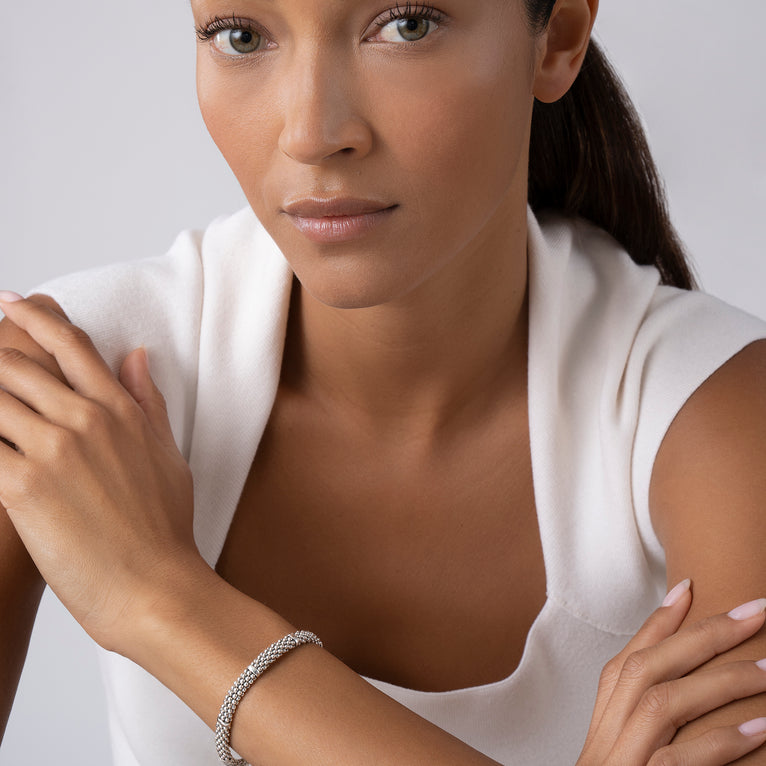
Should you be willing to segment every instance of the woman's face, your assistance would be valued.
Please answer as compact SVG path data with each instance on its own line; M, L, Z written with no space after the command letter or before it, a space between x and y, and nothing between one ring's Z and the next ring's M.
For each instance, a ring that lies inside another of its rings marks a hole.
M193 0L194 17L201 38L198 54L198 90L203 116L212 136L237 177L256 215L283 251L306 290L327 305L352 308L400 300L445 268L458 273L476 253L503 247L508 227L526 207L526 152L531 114L536 45L523 16L522 0L439 0L438 5L370 0Z

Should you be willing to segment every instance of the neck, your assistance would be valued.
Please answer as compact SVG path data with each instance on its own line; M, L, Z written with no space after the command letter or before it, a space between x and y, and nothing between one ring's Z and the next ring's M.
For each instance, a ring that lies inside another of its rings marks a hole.
M283 374L284 383L328 404L340 404L344 413L384 431L404 425L432 432L486 405L492 399L526 394L527 314L526 208L501 228L504 234L458 255L450 265L401 299L368 309L339 309L324 305L295 285Z

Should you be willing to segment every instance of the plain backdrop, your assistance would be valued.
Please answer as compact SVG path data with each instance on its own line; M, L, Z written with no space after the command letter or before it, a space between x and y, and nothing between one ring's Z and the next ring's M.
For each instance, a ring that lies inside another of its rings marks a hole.
M52 276L93 265L163 253L180 229L204 227L213 217L245 205L240 190L205 132L194 98L194 29L186 0L134 0L130 3L88 3L81 0L38 0L34 3L3 3L4 36L0 47L0 155L3 164L0 179L0 288L24 291ZM766 9L762 0L603 0L596 32L624 77L645 120L653 149L666 180L674 219L694 258L705 289L732 303L766 318L766 266L761 230L766 203L765 92L766 50L762 40ZM55 599L46 593L4 743L0 747L0 766L48 761L67 766L102 766L110 762L104 703L92 644Z

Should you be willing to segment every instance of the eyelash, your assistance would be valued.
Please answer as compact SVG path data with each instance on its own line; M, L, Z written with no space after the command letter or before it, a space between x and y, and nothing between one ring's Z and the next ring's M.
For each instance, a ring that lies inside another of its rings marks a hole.
M445 19L444 15L434 7L429 5L418 3L414 4L408 1L404 5L396 4L396 6L388 11L388 18L374 22L379 29L394 21L404 19L414 19L431 21L437 24L442 24Z
M397 2L396 6L388 11L386 17L382 18L375 22L375 26L380 30L393 21L405 19L414 19L430 21L442 25L445 21L445 16L434 7L423 3L412 3L408 1L402 5ZM195 27L197 38L204 42L213 39L219 32L234 29L240 29L256 31L252 27L252 23L241 17L234 15L224 18L217 15L206 23Z
M240 29L257 32L253 27L252 22L240 17L234 15L226 18L216 16L206 23L198 26L195 29L197 37L200 41L208 41L212 39L221 31L236 29Z

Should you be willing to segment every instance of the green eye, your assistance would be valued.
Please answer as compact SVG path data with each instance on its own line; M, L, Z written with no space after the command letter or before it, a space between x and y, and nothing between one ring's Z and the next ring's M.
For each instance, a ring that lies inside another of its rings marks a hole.
M259 50L263 44L263 37L256 32L248 29L235 28L237 29L227 29L219 31L213 38L213 43L218 50L227 55L235 56L249 54Z
M380 38L387 42L416 42L422 40L438 26L435 22L429 19L421 17L410 17L393 20L381 27L379 34Z
M402 19L397 22L397 31L402 38L408 41L416 41L425 37L430 30L431 22L426 19L418 19L413 18L409 19Z

